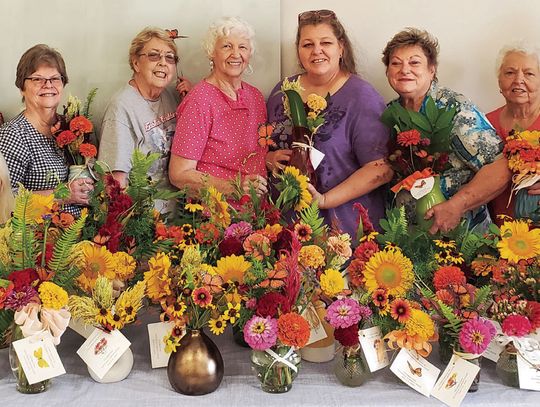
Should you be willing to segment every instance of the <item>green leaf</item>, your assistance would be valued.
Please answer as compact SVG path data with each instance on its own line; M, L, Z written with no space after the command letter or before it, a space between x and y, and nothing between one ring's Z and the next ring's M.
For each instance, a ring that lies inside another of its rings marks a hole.
M294 126L307 128L306 111L305 113L304 104L299 93L294 90L286 90L285 93L287 98L288 98L291 115L291 119Z
M438 130L446 128L452 125L456 111L456 107L451 108L447 110L441 109L439 111L439 115L437 120L435 123L434 128ZM443 110L442 112L440 111Z
M435 103L432 97L428 96L426 103L426 115L431 124L435 124L438 118L439 112Z
M311 227L312 231L312 240L322 235L326 231L326 226L323 219L320 215L319 209L316 201L313 201L309 207L304 209L305 210L300 211L300 217L303 222Z
M422 130L429 133L432 132L433 129L431 125L424 115L421 113L413 111L409 111L410 117L411 117L411 121Z

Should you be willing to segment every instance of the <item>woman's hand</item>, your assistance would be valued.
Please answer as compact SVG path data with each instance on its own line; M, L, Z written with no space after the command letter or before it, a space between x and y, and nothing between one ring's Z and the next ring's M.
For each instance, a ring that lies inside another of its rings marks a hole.
M318 207L321 209L328 209L326 205L327 203L325 194L322 194L316 190L316 189L312 184L308 184L308 190L311 194L312 196L312 201L317 201L318 203Z
M267 153L265 158L267 169L272 172L275 173L284 169L286 165L289 161L292 154L292 150L284 149L274 151L270 151Z
M89 194L93 191L94 187L94 181L90 178L79 178L67 184L70 190L70 197L63 201L67 204L86 205L90 204L89 203Z
M462 210L457 204L455 200L451 199L434 206L427 211L424 219L428 220L433 218L433 223L428 232L435 235L438 231L445 233L455 228L460 222L464 212Z
M193 86L189 80L185 77L179 77L177 78L176 89L177 91L180 95L185 96L193 87Z
M267 181L264 177L255 174L251 174L244 177L241 184L242 188L245 193L249 193L251 187L253 187L256 192L258 196L268 193L267 185Z

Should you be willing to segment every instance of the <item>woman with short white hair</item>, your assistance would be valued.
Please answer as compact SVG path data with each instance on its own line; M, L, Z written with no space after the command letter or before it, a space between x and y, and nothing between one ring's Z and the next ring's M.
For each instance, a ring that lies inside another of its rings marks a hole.
M233 191L232 181L239 175L243 189L248 192L251 184L260 195L267 192L265 160L266 148L258 144L258 127L265 123L267 118L264 98L260 91L242 80L243 73L247 70L251 70L250 61L254 51L254 32L251 26L240 18L228 17L218 21L209 28L203 46L207 53L211 70L209 75L193 88L178 108L176 130L171 151L169 174L171 183L180 188L187 187L191 195L197 195L203 185L213 186L219 191L227 194Z

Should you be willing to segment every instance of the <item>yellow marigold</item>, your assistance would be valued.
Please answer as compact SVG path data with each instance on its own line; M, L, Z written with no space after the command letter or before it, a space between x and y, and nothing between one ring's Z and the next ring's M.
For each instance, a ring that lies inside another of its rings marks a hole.
M327 104L326 99L316 94L309 94L307 98L307 104L309 108L310 109L315 112L319 112L323 110L327 107Z
M322 290L327 296L332 297L336 296L339 293L345 288L345 282L343 277L339 271L335 269L327 269L321 274L320 279L320 285Z
M383 250L373 254L365 266L364 275L365 280L365 285L370 293L380 288L385 289L388 295L395 296L402 296L412 287L414 276L412 269L413 267L410 259L403 255L402 251L390 250Z
M325 265L325 254L322 248L318 246L314 245L308 245L302 247L299 253L299 263L304 267L318 268Z
M122 281L126 281L130 279L134 276L135 269L137 264L135 260L132 256L125 252L120 251L113 254L113 258L114 270L116 274L116 278Z
M39 296L43 307L51 309L58 310L66 306L67 306L69 297L65 290L54 283L47 281L42 283L39 287Z
M435 326L432 320L429 315L422 311L417 309L411 309L411 314L408 320L405 325L405 329L408 335L412 336L417 335L421 340L426 341L434 335L435 331Z
M168 256L163 253L158 253L148 261L149 271L144 273L144 280L146 284L146 289L148 297L153 301L157 302L157 301L172 294L171 288L170 287L171 281L168 274L171 266L171 262Z

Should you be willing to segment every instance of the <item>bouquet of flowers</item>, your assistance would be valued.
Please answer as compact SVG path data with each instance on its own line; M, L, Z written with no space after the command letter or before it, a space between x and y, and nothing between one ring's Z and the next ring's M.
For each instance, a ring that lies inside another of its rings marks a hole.
M515 216L518 218L525 217L531 218L536 222L540 220L540 214L538 211L538 198L534 196L529 196L525 188L530 186L537 182L540 178L540 131L512 131L507 138L503 152L508 160L508 164L510 169L514 174L512 181L512 192L516 194Z
M77 98L70 95L67 103L64 107L63 115L59 117L59 121L55 124L51 130L54 138L58 146L63 149L67 154L68 161L70 165L88 165L90 159L97 155L97 148L89 140L94 128L90 119L89 108L97 92L97 89L92 89L88 95L83 109L82 102Z

